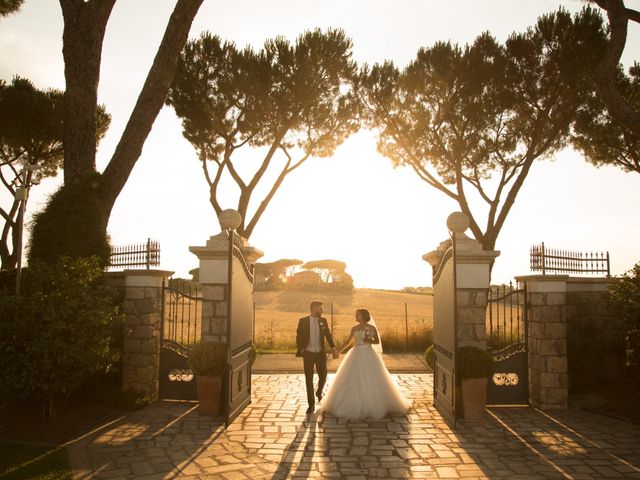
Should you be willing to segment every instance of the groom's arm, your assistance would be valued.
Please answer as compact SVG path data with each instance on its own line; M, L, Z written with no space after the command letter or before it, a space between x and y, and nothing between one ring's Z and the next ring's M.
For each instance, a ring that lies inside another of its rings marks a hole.
M298 353L301 353L305 346L301 345L302 341L302 325L303 319L300 319L298 325L296 335L296 341L297 349Z
M324 329L325 333L325 337L327 341L332 349L336 349L336 347L330 330L329 330L327 321L324 318L325 326L327 328Z

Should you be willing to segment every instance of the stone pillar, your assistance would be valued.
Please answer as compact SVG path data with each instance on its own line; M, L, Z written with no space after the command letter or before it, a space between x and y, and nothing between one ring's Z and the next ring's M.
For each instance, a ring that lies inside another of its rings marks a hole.
M527 292L528 316L529 399L532 406L542 409L565 409L568 405L567 325L566 319L567 311L567 285L568 275L530 275L515 277L520 285L526 283Z
M174 272L159 270L127 270L120 272L109 272L105 274L105 284L114 287L120 292L121 306L125 317L122 365L123 370L122 389L135 391L153 400L158 399L159 377L161 313L162 311L162 284L164 280L171 276Z
M202 308L201 337L203 342L226 342L226 336L228 305L227 306L228 294L229 244L228 229L235 230L241 223L240 214L234 210L224 210L219 217L220 226L222 231L218 234L210 237L205 246L192 246L188 249L197 256L199 260L198 276L202 289ZM243 245L242 251L249 266L252 267L259 258L263 256L263 252L249 245L246 239L240 238Z
M463 233L456 233L456 260L457 298L457 341L458 347L467 346L486 347L486 323L487 295L490 288L490 274L491 266L496 257L500 255L500 251L485 251L477 240L469 238Z
M469 220L463 212L454 212L447 220L447 225L456 243L456 297L457 317L456 334L458 347L469 346L486 347L486 317L487 295L490 285L490 273L491 265L500 253L499 251L485 251L477 240L468 237L463 233L469 228ZM433 266L437 266L452 240L450 239L441 243L437 250L425 254L422 258Z

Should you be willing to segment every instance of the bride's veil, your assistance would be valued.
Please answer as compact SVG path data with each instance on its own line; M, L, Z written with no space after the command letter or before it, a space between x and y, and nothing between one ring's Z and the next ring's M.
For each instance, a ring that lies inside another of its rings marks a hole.
M375 352L381 355L382 355L383 352L381 335L374 318L371 314L370 316L370 320L368 323L373 326L376 330L377 331L379 340L380 340L378 344L372 344L372 347Z

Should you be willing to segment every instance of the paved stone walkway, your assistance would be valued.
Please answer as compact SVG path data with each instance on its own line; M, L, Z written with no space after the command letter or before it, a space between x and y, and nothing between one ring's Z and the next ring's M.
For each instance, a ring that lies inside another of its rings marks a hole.
M492 408L483 420L476 422L459 421L456 431L449 428L434 408L432 402L432 376L428 374L394 375L402 389L415 403L409 415L368 422L350 422L323 415L306 415L303 375L254 375L253 402L228 430L209 418L199 415L193 403L159 402L115 421L86 436L69 449L75 478L152 479L192 478L237 480L329 478L352 479L379 478L554 479L640 479L640 427L582 411L544 412L529 408Z
M252 367L252 371L257 374L268 373L303 373L303 363L301 359L292 354L263 354L258 356ZM423 354L411 353L397 353L393 354L383 354L383 358L386 368L393 373L426 373L430 371L425 362ZM344 358L343 355L337 359L328 356L327 367L329 372L335 372Z

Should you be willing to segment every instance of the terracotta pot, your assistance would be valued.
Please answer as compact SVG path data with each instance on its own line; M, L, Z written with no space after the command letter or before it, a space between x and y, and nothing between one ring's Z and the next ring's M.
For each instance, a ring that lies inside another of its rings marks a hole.
M462 399L463 415L465 419L476 419L482 417L485 411L486 404L487 382L487 378L471 378L469 379L462 379L461 391L462 395Z
M202 415L219 416L222 412L222 377L206 376L196 376L197 386L197 393L199 404L198 412Z

